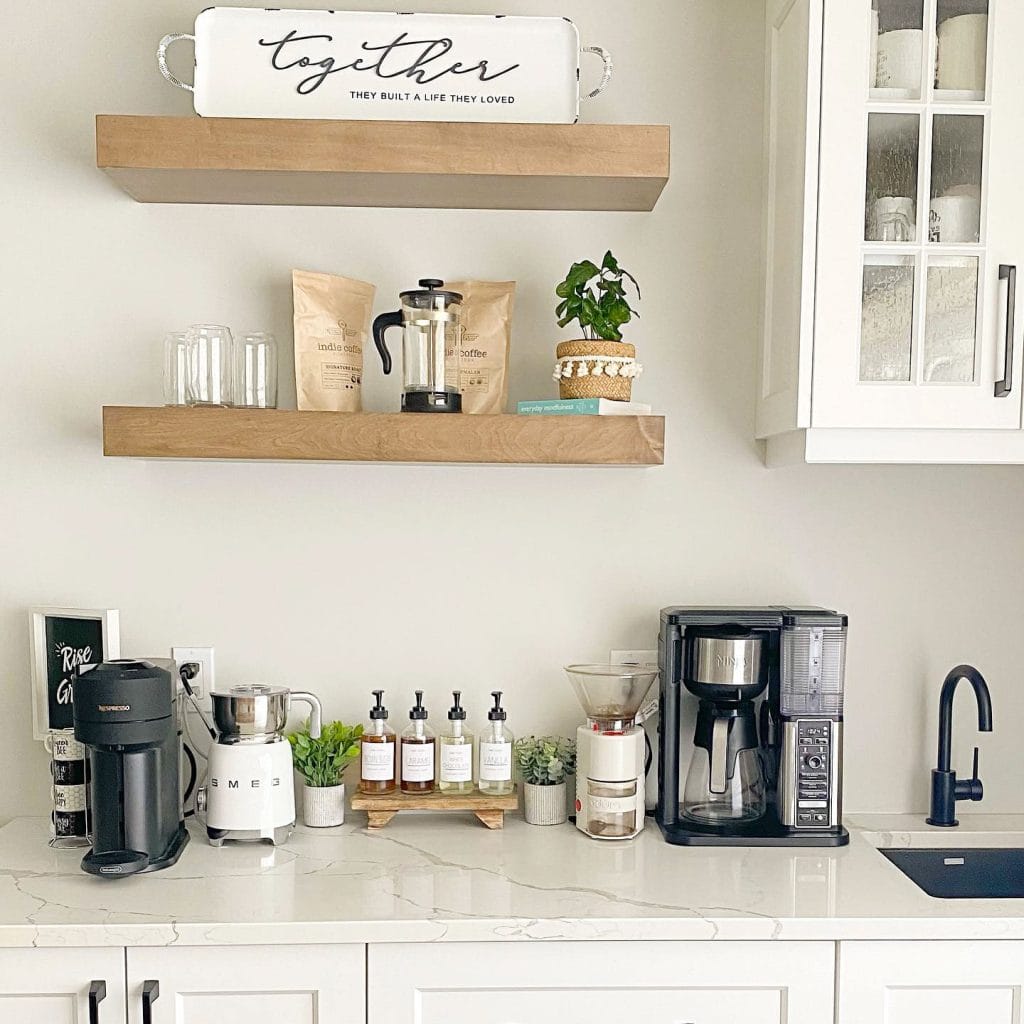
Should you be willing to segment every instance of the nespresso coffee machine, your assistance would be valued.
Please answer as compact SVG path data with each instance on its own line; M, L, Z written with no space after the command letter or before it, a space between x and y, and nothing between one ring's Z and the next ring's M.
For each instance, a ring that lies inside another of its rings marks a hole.
M843 698L847 617L829 610L780 607L707 609L676 607L662 610L659 639L660 707L659 795L656 818L667 841L678 845L837 846L850 841L841 821ZM693 754L683 786L680 742L684 689L698 700Z
M184 825L180 787L180 745L177 723L175 685L171 672L145 661L117 660L80 668L75 683L73 712L75 737L87 747L90 771L89 795L92 821L92 849L83 857L82 868L89 873L111 878L168 867L177 861L189 838Z

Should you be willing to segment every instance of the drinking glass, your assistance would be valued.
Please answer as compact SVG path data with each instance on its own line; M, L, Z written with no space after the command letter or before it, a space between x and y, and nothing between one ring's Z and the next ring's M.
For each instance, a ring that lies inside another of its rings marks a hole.
M164 403L168 406L183 406L188 404L188 391L189 373L186 332L169 332L164 339L164 359L163 382Z
M187 354L189 369L188 405L231 406L233 401L232 382L232 365L233 343L231 332L227 327L216 325L192 325L187 332Z
M274 336L268 332L253 331L242 334L235 345L234 402L237 407L272 409L277 407L277 349Z

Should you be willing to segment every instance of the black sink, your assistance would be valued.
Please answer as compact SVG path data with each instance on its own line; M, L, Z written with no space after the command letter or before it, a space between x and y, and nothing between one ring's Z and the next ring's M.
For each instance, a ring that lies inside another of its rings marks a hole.
M1024 849L1006 848L946 848L942 849L884 849L878 850L930 896L949 899L1010 898L1024 898Z

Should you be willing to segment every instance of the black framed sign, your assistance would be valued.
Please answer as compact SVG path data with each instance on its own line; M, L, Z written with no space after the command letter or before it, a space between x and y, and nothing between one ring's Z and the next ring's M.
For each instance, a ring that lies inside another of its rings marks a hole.
M43 740L50 730L73 728L73 672L76 667L119 657L119 611L111 609L100 610L42 607L32 609L30 615L34 737Z

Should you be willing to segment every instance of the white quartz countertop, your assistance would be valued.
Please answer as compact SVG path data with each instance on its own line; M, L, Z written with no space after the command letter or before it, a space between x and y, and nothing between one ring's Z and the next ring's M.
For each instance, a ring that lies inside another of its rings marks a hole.
M123 879L99 879L79 870L80 850L56 851L47 847L45 819L17 819L0 829L0 946L190 945L425 941L650 939L655 940L815 940L926 938L1024 938L1024 900L938 900L927 896L874 849L875 845L1024 845L1024 817L972 816L956 831L928 829L919 816L853 817L850 846L837 849L682 848L666 845L654 823L633 843L591 841L571 826L534 827L509 814L504 831L488 831L469 816L401 814L382 830L368 833L359 814L352 824L329 830L299 828L284 847L232 844L213 850L197 830L178 864L170 869Z

